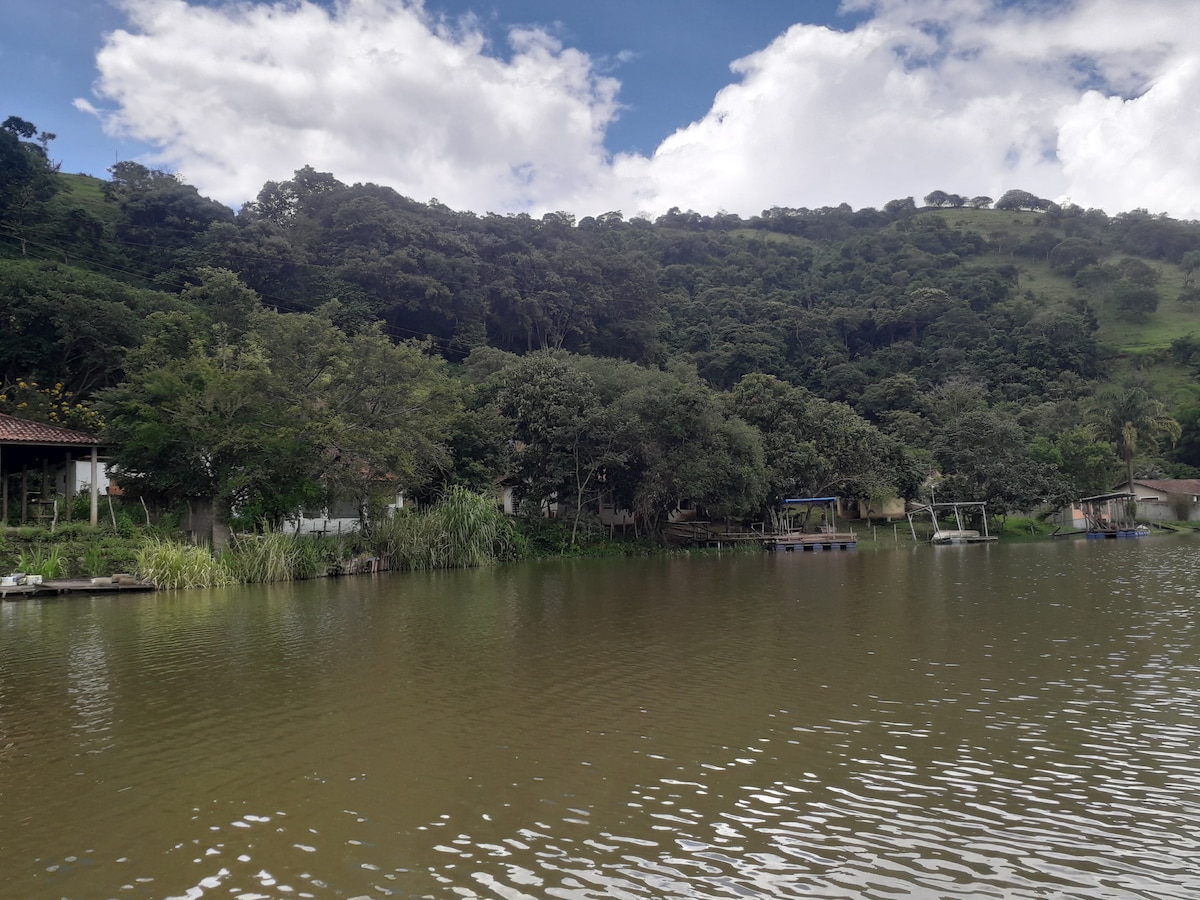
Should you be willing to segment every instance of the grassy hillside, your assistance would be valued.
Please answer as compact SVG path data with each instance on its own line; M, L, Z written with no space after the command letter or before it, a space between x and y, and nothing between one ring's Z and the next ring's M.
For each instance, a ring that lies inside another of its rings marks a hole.
M1160 259L1151 259L1122 251L1104 237L1090 239L1097 249L1099 266L1116 266L1126 259L1138 259L1157 273L1158 310L1141 320L1122 313L1104 292L1077 288L1070 277L1053 269L1045 257L1039 258L1019 254L1020 244L1047 232L1062 241L1071 236L1064 223L1052 224L1052 218L1041 212L959 209L922 213L943 218L950 227L973 231L983 236L994 249L980 261L993 264L1012 263L1018 267L1020 291L1030 291L1051 301L1087 302L1096 315L1099 326L1097 337L1104 348L1108 378L1118 378L1136 371L1145 374L1169 396L1194 380L1191 372L1172 363L1168 355L1172 341L1190 335L1200 335L1200 305L1178 301L1185 279L1182 266Z

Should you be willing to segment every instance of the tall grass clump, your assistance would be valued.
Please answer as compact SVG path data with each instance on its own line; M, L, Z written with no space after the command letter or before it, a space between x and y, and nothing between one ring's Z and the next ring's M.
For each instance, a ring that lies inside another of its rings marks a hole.
M211 554L206 547L182 543L151 536L136 552L137 572L145 579L153 583L160 589L198 588L225 586L235 583L236 579L230 570Z
M27 550L21 550L18 565L19 571L29 574L35 574L47 579L62 578L66 573L66 564L59 547L43 547L35 545Z
M248 583L287 581L311 578L322 572L325 567L325 562L321 549L314 539L298 537L275 531L268 531L261 534L235 536L222 556L222 561L237 580Z
M371 540L371 550L383 559L388 567L395 570L420 570L485 566L501 559L512 558L519 554L519 541L510 523L492 499L455 485L447 490L439 504L422 513L402 513L375 527Z

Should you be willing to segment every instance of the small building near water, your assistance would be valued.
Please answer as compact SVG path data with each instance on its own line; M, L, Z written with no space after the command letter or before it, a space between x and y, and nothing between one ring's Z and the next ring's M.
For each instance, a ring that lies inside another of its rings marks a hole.
M12 514L18 514L19 521L48 523L68 516L67 508L78 491L76 462L85 459L89 468L90 522L95 525L98 519L98 499L102 477L99 458L100 440L96 436L67 428L0 414L0 525L6 524Z
M1135 479L1130 483L1125 483L1117 487L1117 491L1131 494L1134 501L1138 520L1147 522L1200 520L1200 479Z

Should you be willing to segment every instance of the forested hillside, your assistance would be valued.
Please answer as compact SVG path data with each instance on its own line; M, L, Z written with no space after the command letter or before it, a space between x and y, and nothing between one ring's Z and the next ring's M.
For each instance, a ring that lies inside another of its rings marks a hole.
M769 209L753 218L672 211L658 218L478 215L302 168L289 181L269 184L238 212L206 199L182 180L128 161L113 166L110 182L58 173L49 162L48 138L20 119L0 128L0 310L4 318L0 412L84 425L101 417L129 485L169 498L214 498L245 519L272 521L335 496L369 507L385 481L428 495L453 482L482 489L508 476L533 503L556 495L585 510L604 489L653 524L686 499L716 515L759 516L783 495L836 493L875 502L936 487L939 499L984 499L1000 511L1036 510L1114 486L1129 455L1139 473L1181 477L1200 472L1200 337L1200 226L1137 210L1116 215L1053 204L1015 189L997 200L945 193L893 200L875 208Z

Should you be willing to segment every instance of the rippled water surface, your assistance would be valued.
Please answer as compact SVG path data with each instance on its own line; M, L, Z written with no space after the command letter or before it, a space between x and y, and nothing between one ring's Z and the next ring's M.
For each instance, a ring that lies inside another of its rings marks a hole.
M1200 541L1158 538L1124 542L1072 542L665 560L556 563L426 576L381 576L252 589L0 604L0 897L132 898L455 897L475 898L1197 898L1200 890Z

